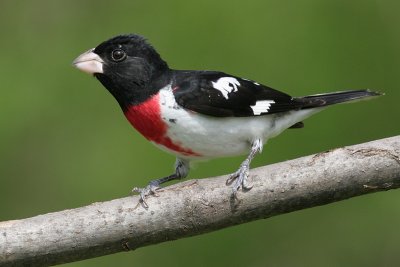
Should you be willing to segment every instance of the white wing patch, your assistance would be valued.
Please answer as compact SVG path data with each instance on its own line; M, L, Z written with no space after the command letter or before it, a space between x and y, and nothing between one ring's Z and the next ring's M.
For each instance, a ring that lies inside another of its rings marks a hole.
M232 77L223 77L214 82L212 82L213 87L221 92L224 97L224 98L228 99L228 93L235 92L239 89L236 88L241 85L240 84L238 80Z
M275 103L275 101L271 100L259 100L261 101L257 101L255 105L251 106L250 106L253 111L254 116L255 115L259 115L262 113L267 113L271 106L271 105Z

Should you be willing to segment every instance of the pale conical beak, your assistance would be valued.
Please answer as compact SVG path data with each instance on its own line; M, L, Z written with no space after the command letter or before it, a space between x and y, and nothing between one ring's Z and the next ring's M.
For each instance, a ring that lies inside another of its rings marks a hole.
M73 61L73 65L80 70L87 73L92 74L99 73L103 73L103 65L104 61L97 54L93 52L94 48L89 50L82 54Z

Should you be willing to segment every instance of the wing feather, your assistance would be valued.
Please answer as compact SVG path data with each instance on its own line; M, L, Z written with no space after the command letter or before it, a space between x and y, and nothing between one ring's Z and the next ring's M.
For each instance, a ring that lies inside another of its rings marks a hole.
M236 117L257 116L282 112L301 108L302 102L284 93L271 88L249 80L240 78L220 72L202 71L176 71L173 85L175 98L178 104L187 109L211 116L222 117Z

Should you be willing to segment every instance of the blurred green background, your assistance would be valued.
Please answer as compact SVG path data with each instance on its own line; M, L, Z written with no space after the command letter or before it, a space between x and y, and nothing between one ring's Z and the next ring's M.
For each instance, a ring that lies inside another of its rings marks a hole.
M219 70L258 81L296 96L347 89L370 88L385 92L386 96L371 101L333 107L307 120L304 129L287 131L266 146L263 154L255 158L253 166L260 166L330 149L400 134L400 26L400 0L291 0L236 1L230 0L172 1L77 1L20 1L2 0L0 4L0 211L0 220L17 219L127 196L133 186L143 186L151 179L170 174L175 159L150 144L127 123L115 101L97 81L73 68L70 63L79 54L116 34L133 32L145 35L172 67L182 69L202 69ZM400 261L400 190L359 197L338 203L262 220L199 236L142 248L132 252L117 254L64 265L69 266L362 266L397 266ZM239 157L200 163L191 173L189 178L209 177L235 171L243 158Z

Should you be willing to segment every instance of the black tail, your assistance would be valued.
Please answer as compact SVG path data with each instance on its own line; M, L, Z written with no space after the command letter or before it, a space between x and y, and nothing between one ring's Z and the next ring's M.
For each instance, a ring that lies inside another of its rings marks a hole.
M336 104L345 102L349 102L370 99L368 98L379 96L383 94L371 91L367 89L368 90L361 90L343 91L331 93L313 95L302 97L296 98L303 103L302 109L309 108L322 107L324 106Z

